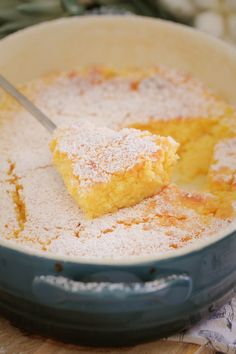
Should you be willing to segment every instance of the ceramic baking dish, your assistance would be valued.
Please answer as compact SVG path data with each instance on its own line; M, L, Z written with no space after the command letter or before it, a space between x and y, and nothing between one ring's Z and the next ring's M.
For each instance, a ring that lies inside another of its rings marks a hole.
M124 345L165 336L187 327L198 320L221 303L231 292L236 282L236 232L232 227L223 235L217 235L207 242L200 241L190 248L174 251L157 258L138 258L134 260L124 259L116 262L112 261L97 262L75 258L41 254L28 250L21 246L10 246L0 238L0 311L26 329L57 337L61 339L86 343L92 345ZM148 67L158 63L189 72L200 79L231 103L236 104L236 51L223 43L186 27L162 21L133 16L93 17L62 19L42 24L23 30L0 41L0 72L14 83L21 83L56 69L70 69L79 65L102 64L120 67Z

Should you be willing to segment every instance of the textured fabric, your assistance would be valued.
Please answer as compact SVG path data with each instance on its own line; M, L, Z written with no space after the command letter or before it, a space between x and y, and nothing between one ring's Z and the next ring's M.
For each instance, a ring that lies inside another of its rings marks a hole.
M209 314L207 318L201 321L197 324L187 331L180 333L167 339L173 341L178 341L190 343L195 343L201 345L208 344L217 351L230 354L236 354L236 288L234 291L233 297L228 301L219 309Z

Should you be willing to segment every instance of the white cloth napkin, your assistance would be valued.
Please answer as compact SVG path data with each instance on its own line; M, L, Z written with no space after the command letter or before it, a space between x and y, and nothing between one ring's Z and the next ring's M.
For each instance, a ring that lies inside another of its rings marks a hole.
M208 343L210 347L211 347L218 351L229 354L236 354L236 290L234 290L233 297L228 301L218 310L212 313L205 319L201 321L190 329L189 330L170 337L166 340L185 342L190 343L195 343L200 345L204 345Z

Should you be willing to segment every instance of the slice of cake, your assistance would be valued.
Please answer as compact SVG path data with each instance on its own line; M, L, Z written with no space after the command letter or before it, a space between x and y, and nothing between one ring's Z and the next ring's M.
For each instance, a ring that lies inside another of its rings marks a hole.
M164 185L168 184L171 171L171 168L177 160L176 152L179 145L172 138L156 136L146 131L141 131L134 129L126 128L119 131L115 131L108 128L95 126L89 123L80 123L72 126L64 126L57 129L50 144L54 163L61 174L68 190L88 217L93 218L109 212L113 212L120 208L130 206L135 204L159 191Z
M209 178L210 186L213 190L226 191L236 194L236 137L232 138L224 139L219 142L214 148L213 161L210 167L209 174Z

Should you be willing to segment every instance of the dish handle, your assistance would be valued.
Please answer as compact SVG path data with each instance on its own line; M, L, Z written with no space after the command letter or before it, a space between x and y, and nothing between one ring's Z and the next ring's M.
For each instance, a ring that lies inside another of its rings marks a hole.
M78 303L83 304L95 302L104 303L110 303L122 301L135 301L147 299L148 301L152 300L161 304L176 305L185 302L189 297L192 291L192 280L187 274L173 274L150 281L142 282L125 283L99 282L85 282L72 280L62 276L47 275L35 276L33 283L33 292L38 301L43 304L52 307L71 309L75 308Z

